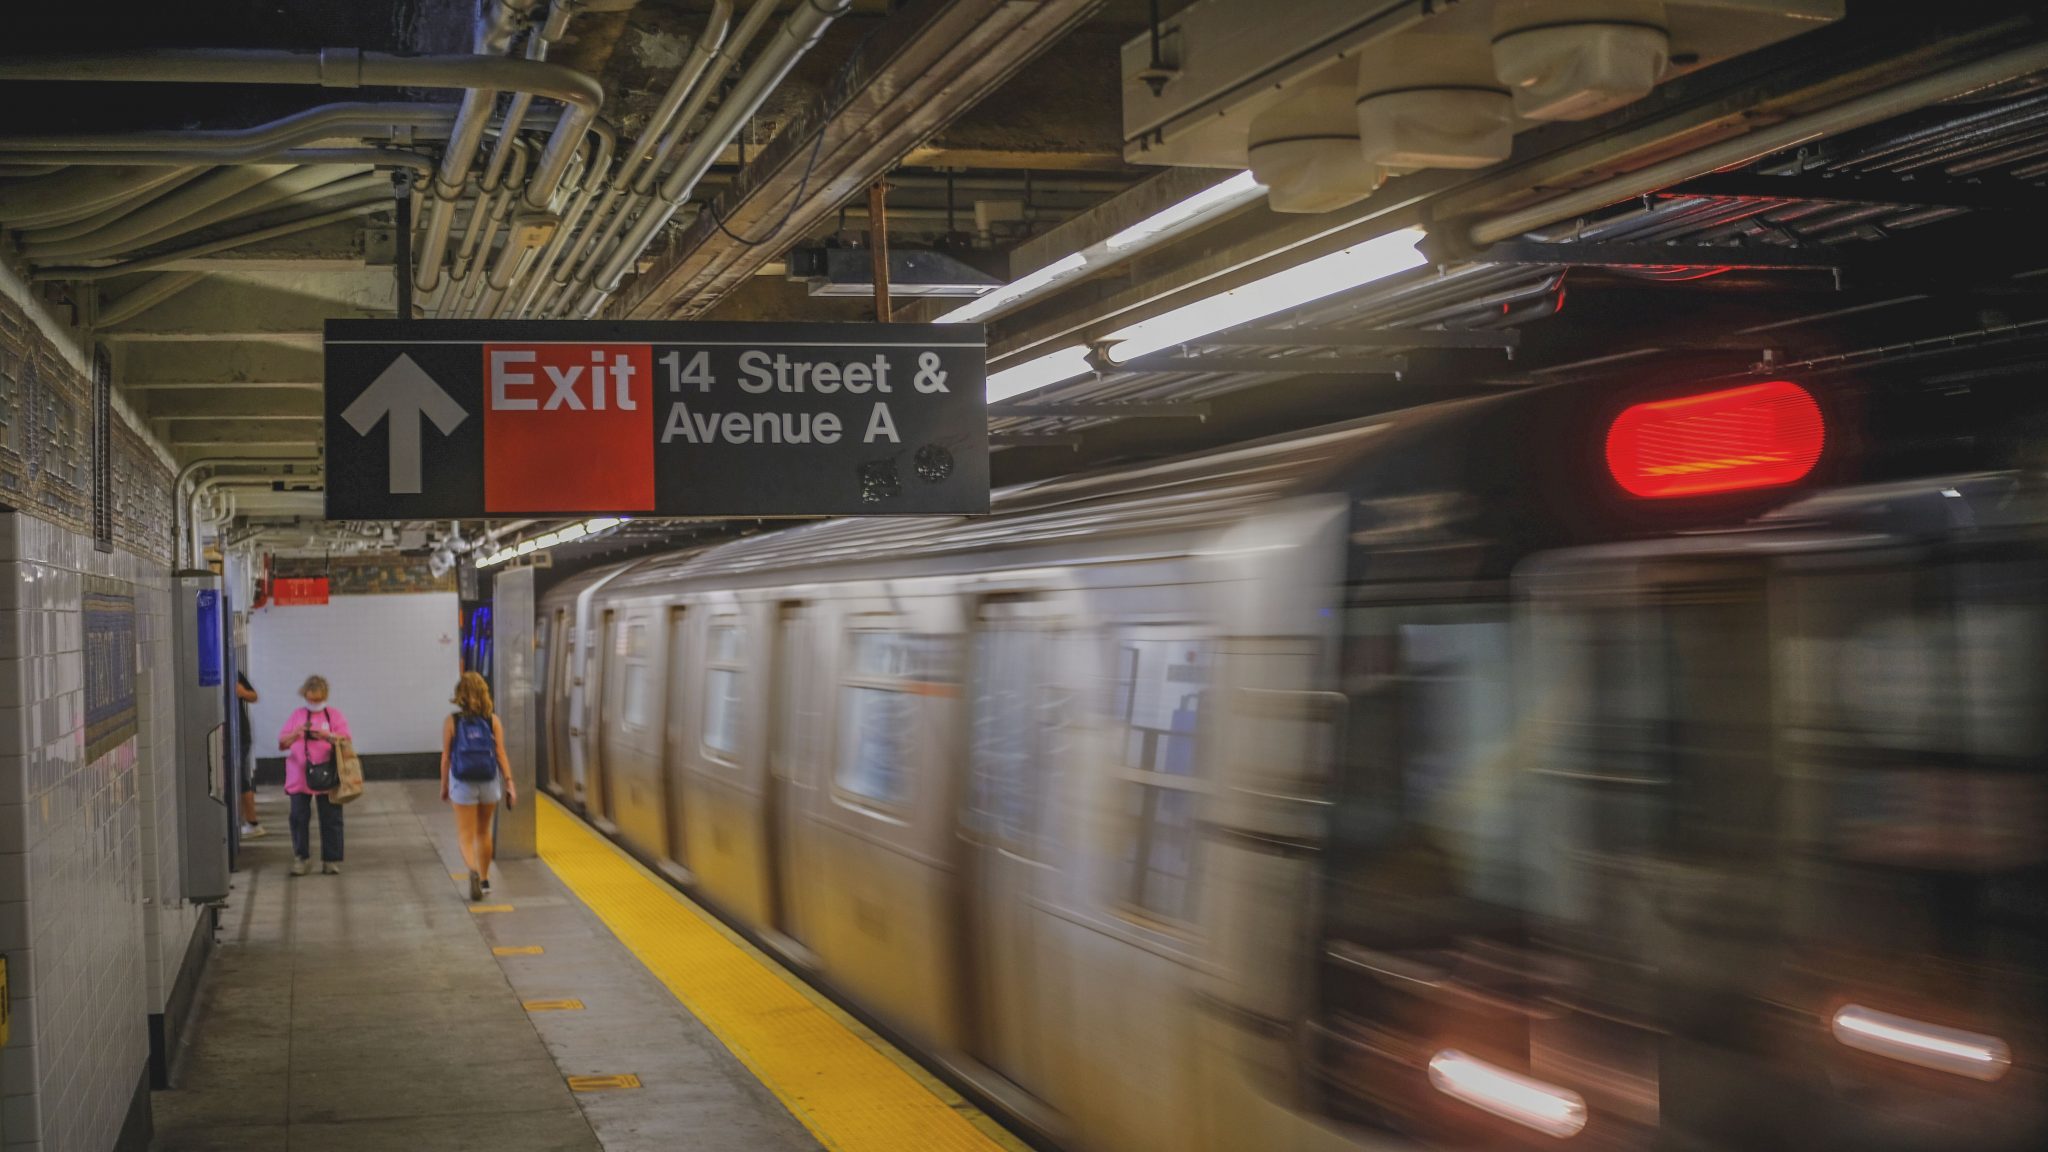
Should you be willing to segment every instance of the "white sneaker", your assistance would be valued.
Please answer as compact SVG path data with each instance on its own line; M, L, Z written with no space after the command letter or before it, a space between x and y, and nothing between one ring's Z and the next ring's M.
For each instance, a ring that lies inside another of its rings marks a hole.
M290 870L291 875L296 877L306 875L309 869L309 860L303 858L299 858L294 860Z
M241 826L240 834L242 839L248 840L266 837L268 833L264 827L258 824L245 824Z
M325 862L322 866L322 874L327 875L340 875L342 870L340 864L335 862Z

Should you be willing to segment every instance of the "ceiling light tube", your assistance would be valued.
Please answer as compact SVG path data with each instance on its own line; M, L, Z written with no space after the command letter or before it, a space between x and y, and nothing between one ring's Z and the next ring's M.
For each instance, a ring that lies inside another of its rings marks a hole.
M988 402L993 403L1012 398L1093 372L1086 347L1077 345L1052 352L1001 370L989 376L986 383Z
M1198 338L1255 321L1410 270L1428 263L1416 247L1426 234L1418 227L1389 233L1181 306L1109 334L1105 357L1112 363L1121 364Z
M1222 182L1186 198L1110 237L1102 246L1108 253L1122 253L1202 220L1236 208L1264 196L1266 190L1259 185L1250 171L1244 171Z
M961 323L975 321L1008 305L1019 301L1083 270L1088 262L1084 254L1078 252L1069 255L938 317L936 323Z

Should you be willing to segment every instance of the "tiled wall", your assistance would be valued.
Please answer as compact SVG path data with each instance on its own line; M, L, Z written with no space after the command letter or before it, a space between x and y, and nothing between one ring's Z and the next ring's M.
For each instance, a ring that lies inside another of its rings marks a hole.
M323 606L268 606L250 617L248 674L261 695L251 717L259 755L276 757L276 736L299 701L296 694L307 675L317 672L331 683L330 703L347 717L358 751L366 754L439 753L443 719L460 669L460 605L454 592L419 594L336 596Z
M13 1036L0 1055L0 1148L94 1151L113 1148L148 1060L147 1016L161 1009L199 920L200 909L181 906L176 894L178 855L171 735L168 572L154 561L93 551L90 538L18 513L0 515L0 854L0 946L9 958ZM115 580L136 597L137 733L93 762L85 761L82 589L88 575Z
M87 356L76 338L11 270L0 265L0 952L7 957L12 1036L0 1053L0 1152L104 1152L115 1147L148 1064L148 1015L162 1010L203 912L179 902L169 644L172 470L164 453L117 404L110 436L114 553L95 552L91 538L93 414ZM87 762L83 590L88 576L113 581L135 603L136 715L134 734Z

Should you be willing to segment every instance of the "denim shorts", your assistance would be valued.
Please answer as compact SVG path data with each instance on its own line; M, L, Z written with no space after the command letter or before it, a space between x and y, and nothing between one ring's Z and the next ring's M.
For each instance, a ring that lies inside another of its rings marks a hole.
M462 805L494 804L501 803L503 798L503 777L495 774L490 780L482 782L464 781L451 775L449 781L451 803Z

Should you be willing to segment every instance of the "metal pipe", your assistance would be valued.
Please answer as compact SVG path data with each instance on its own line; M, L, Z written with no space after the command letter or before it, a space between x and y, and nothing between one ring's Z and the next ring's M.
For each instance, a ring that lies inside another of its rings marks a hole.
M104 135L0 136L0 153L13 154L97 152L204 153L218 163L233 162L228 158L259 159L287 149L339 137L357 137L381 134L396 138L395 128L421 128L444 131L453 126L454 114L446 104L410 103L383 103L359 101L323 105L248 128L219 130L157 131Z
M174 205L179 196L168 197L129 215L114 226L67 241L45 242L35 237L25 238L25 253L32 262L45 263L62 258L77 260L105 258L188 234L221 222L249 216L283 204L304 202L386 186L386 178L373 173L352 175L332 168L302 169L281 168L267 178L261 176L268 168L225 169L221 175L259 174L256 180L226 196L207 196L213 203L201 205Z
M851 7L852 0L805 0L793 12L714 114L711 121L660 186L657 200L643 212L617 251L607 260L601 275L579 299L576 311L586 317L593 315L611 293L616 291L628 266L672 217L724 149L801 57L815 44L828 26Z
M111 207L139 200L178 182L195 178L199 173L192 168L179 166L134 166L108 170L74 171L0 185L0 220L15 228L56 225L84 219Z
M141 196L122 201L91 215L62 224L43 227L18 226L16 230L27 240L33 242L61 241L84 236L108 227L130 215L162 204L173 192L187 188L202 177L215 175L200 169L183 169L184 174L174 180L166 182L155 189L158 194L154 200Z
M469 277L471 262L487 252L490 237L494 236L500 224L509 212L510 198L525 178L528 166L529 150L525 142L516 139L503 144L502 150L510 153L513 158L509 177L496 187L483 187L472 211L470 222L450 268L450 276L460 283Z
M659 136L659 142L644 167L634 174L623 173L598 207L591 229L577 246L583 257L572 251L556 284L568 287L573 281L589 285L602 256L634 213L646 211L663 167L708 100L773 13L774 0L755 0L728 43L723 35L703 53L704 63L692 81L687 103L673 118L665 133L650 126L649 135ZM616 214L609 213L622 194L626 198L618 204ZM550 296L562 299L566 294L556 290ZM553 309L554 304L543 303L544 311ZM692 60L698 55L693 47Z
M440 282L442 260L457 201L461 196L496 103L497 89L474 87L465 92L458 111L452 135L430 188L432 199L420 243L416 247L415 284L423 294L432 292ZM486 57L501 57L530 13L496 1L489 5L489 16L477 26L472 51Z
M1845 132L2048 68L2048 43L2037 43L1922 77L1775 124L1531 205L1474 222L1465 233L1471 244L1479 248L1535 229L1662 189L1690 178L1755 161L1764 156L1819 138Z
M217 467L269 466L281 464L318 463L318 456L225 456L200 458L187 463L174 478L173 492L174 520L174 544L180 551L180 556L189 556L188 536L190 527L187 517L190 511L186 486L200 471Z
M586 168L578 190L545 250L527 274L528 279L523 291L516 294L515 314L525 315L543 286L547 284L550 272L584 218L598 188L609 185L611 157L617 137L601 119L595 125L604 130L599 133L594 155Z
M221 238L185 248L111 265L93 267L65 266L35 269L30 276L35 281L69 280L78 281L93 281L155 269L185 260L210 255L259 241L290 235L373 212L387 205L387 198L380 194L368 200L244 233Z

